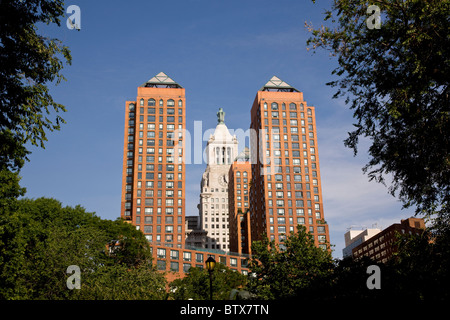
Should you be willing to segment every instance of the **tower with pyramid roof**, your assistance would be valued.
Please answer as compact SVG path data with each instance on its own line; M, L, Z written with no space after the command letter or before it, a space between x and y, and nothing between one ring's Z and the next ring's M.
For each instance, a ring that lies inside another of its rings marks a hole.
M261 240L266 235L277 243L282 244L288 234L297 230L297 225L303 226L312 236L316 245L324 249L329 249L329 229L324 217L316 124L315 107L307 104L303 97L303 93L274 75L270 80L265 83L256 94L251 111L251 129L254 134L250 138L252 181L252 186L250 194L251 223L251 241Z
M186 126L186 110L185 89L166 74L161 72L138 87L136 99L125 101L125 121L121 213L121 217L126 221L131 223L143 232L148 241L153 244L160 244L172 247L183 247L185 242L185 184L186 176L184 156L179 150L184 150L185 144L184 137L177 134L177 130L184 130Z

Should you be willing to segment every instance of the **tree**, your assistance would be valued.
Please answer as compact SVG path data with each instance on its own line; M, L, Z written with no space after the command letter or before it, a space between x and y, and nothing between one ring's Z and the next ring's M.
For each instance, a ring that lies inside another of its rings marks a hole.
M19 186L20 177L19 173L30 152L26 146L27 142L44 148L44 143L47 139L45 130L59 130L60 124L65 122L58 113L65 110L64 106L55 102L48 90L47 83L54 82L58 83L65 78L60 72L63 67L63 61L71 65L71 57L69 49L56 39L45 37L37 33L37 23L60 25L60 17L64 15L64 1L35 0L25 1L0 1L0 186L0 215L14 211L17 206L16 199L25 194L25 189ZM55 120L50 120L53 115Z
M385 183L387 178L392 179L388 191L401 199L405 207L415 206L417 214L436 215L448 215L450 210L450 158L449 154L450 136L450 105L449 101L450 47L449 28L450 0L419 1L415 0L371 1L380 11L381 26L375 28L373 23L378 13L368 9L368 1L356 0L334 0L330 11L326 12L325 21L332 24L315 29L312 25L307 25L312 34L307 43L314 51L321 47L337 57L339 66L332 72L338 79L326 84L338 88L334 98L345 97L356 118L355 130L351 132L344 143L356 153L360 137L370 138L372 144L369 149L370 160L363 169L370 179Z
M0 231L0 249L2 253L0 260L0 266L2 289L0 296L13 296L26 294L28 283L23 286L11 282L17 273L7 268L27 263L19 253L26 247L24 229L16 229L22 226L17 213L20 206L16 199L25 194L25 189L19 186L19 171L23 166L29 152L26 146L27 142L44 147L44 143L47 139L45 130L58 130L63 120L57 113L65 110L64 106L53 101L46 84L55 81L59 83L64 78L60 72L63 67L63 59L70 65L71 61L70 51L59 40L48 38L38 34L36 25L39 23L60 25L60 18L64 13L63 1L37 0L28 1L0 1ZM11 245L11 239L21 240ZM50 120L54 111L55 121Z
M253 242L252 247L252 256L249 266L251 273L255 275L250 277L248 287L251 293L255 294L259 299L286 299L300 296L311 297L315 289L315 285L325 279L332 270L332 260L330 252L317 247L311 234L307 233L304 226L298 225L296 233L291 232L284 242L279 245L267 239Z
M178 300L185 300L189 299L198 300L210 300L209 281L209 274L206 269L191 267L188 274L183 278L174 280L170 284L171 298ZM246 276L230 269L221 263L217 263L212 275L213 279L213 300L225 300L230 298L230 294L233 289L237 289L246 285Z
M165 299L165 280L163 275L157 272L151 263L150 248L143 234L133 226L121 220L112 221L104 220L80 207L63 207L59 201L53 199L41 198L35 200L25 199L18 200L18 210L1 216L0 241L0 299ZM75 265L80 268L81 290L69 290L65 284L69 276L66 272L67 266ZM119 243L113 255L107 254L106 245L117 238Z
M0 144L1 148L0 161L0 170L6 170L17 171L22 167L29 152L24 145L29 142L33 145L43 147L47 139L45 130L59 130L61 124L65 120L57 113L66 111L64 106L55 102L49 92L47 84L53 82L57 84L65 78L60 72L63 67L63 61L71 65L71 57L69 49L57 39L49 38L38 34L37 23L60 25L60 17L64 15L64 1L36 0L26 1L0 1ZM52 122L51 116L56 117Z
M450 227L448 224L445 228L441 227L437 229L428 229L419 235L398 234L396 240L397 252L394 257L387 265L393 270L392 276L395 281L391 281L392 291L398 296L402 296L410 301L448 301L450 297L450 276L448 271L450 267Z

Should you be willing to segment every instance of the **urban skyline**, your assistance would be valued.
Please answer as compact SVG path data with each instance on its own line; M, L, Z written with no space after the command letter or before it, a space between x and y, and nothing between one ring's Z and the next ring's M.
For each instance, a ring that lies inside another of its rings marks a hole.
M162 3L139 3L141 10L123 4L107 5L103 3L80 1L82 28L80 32L71 31L66 28L50 28L47 34L62 39L72 50L73 64L62 71L68 81L50 89L56 101L66 104L68 111L64 116L67 122L60 131L49 134L45 150L31 148L30 162L25 164L21 185L27 188L27 197L49 196L59 199L66 205L80 204L88 210L97 212L102 218L115 219L120 216L121 173L123 137L123 102L135 96L135 87L163 69L188 89L186 123L187 129L193 133L194 121L202 121L205 130L214 127L217 109L222 106L227 112L227 124L230 130L248 127L250 116L248 107L254 99L253 95L273 74L303 91L306 100L316 108L319 153L321 158L321 168L324 208L336 256L340 256L344 241L343 236L349 226L356 225L369 227L374 223L384 227L413 214L413 210L402 210L397 199L389 195L385 186L367 180L361 170L367 159L363 144L358 157L353 157L352 151L344 147L342 142L352 127L353 119L344 101L331 99L334 91L325 85L331 78L330 73L335 65L326 54L313 55L306 51L305 44L308 34L303 25L305 21L321 24L323 10L328 4L288 1L285 6L278 6L270 2L257 4L231 1L223 4L203 2L174 6ZM205 164L190 164L187 169L186 184L186 215L197 215L200 178ZM155 32L149 34L146 25L150 13ZM163 22L169 12L173 18L169 27ZM277 17L278 24L266 23Z

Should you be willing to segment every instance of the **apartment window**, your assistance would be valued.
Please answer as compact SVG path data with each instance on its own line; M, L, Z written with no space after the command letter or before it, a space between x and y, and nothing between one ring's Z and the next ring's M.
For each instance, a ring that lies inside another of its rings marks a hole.
M155 106L156 104L156 103L155 99L148 99L148 106ZM150 108L149 109L150 111ZM154 111L154 108L153 109Z
M178 272L179 270L179 263L174 261L171 261L170 264L170 270L173 272Z
M166 258L166 250L161 248L158 248L157 251L157 257L160 258Z
M179 257L179 252L176 250L170 250L170 258L173 259L178 259Z
M157 270L163 271L166 270L166 262L163 260L157 260Z

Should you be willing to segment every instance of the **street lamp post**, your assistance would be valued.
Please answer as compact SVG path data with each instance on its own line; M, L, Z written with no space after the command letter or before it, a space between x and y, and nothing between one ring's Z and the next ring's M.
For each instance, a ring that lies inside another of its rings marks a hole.
M212 273L215 267L216 263L215 259L211 256L206 260L205 265L206 263L206 267L209 273L210 283L210 300L213 300L212 295Z

